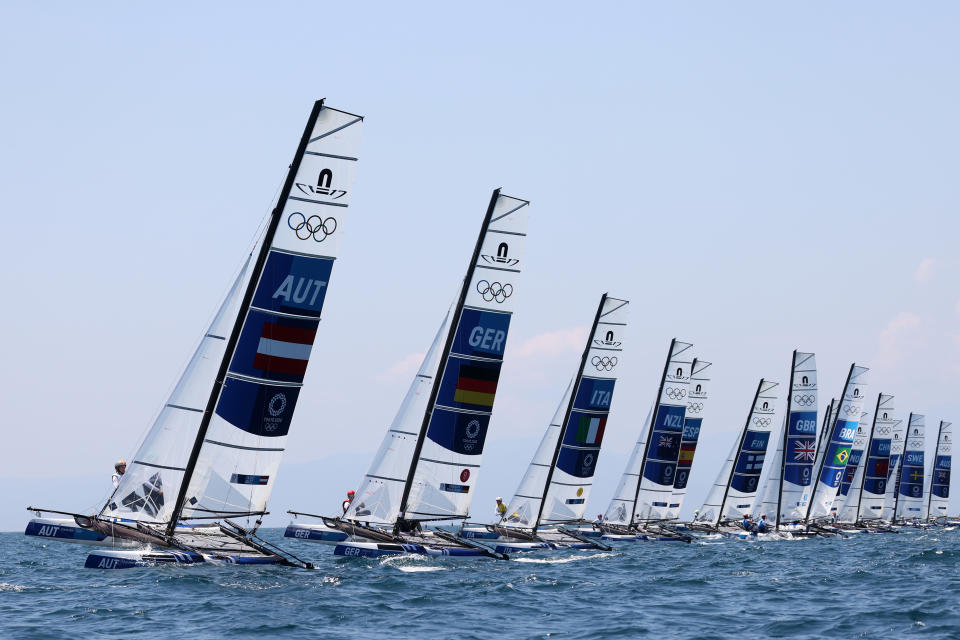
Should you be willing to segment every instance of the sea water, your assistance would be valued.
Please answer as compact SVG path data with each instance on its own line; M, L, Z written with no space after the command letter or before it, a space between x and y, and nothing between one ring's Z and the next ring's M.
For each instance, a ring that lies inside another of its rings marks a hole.
M861 534L850 537L786 541L615 542L612 552L561 550L514 555L510 561L397 556L376 559L334 558L331 547L283 539L281 530L264 530L263 536L316 563L316 570L228 565L161 566L113 571L83 569L88 547L39 541L16 533L0 533L0 639L79 638L453 638L755 638L841 638L960 637L960 530L940 528L896 534Z

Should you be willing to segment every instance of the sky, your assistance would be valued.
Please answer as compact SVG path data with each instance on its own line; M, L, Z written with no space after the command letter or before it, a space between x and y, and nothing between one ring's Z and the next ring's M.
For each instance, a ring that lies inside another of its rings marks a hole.
M492 189L531 200L522 300L518 297L472 516L492 518L494 496L511 497L578 362L584 337L602 292L631 300L630 328L588 514L604 511L652 401L671 337L694 343L697 357L713 362L711 394L683 517L700 505L746 415L761 376L787 385L792 349L816 352L822 400L839 394L851 362L871 367L869 405L878 391L895 394L897 411L926 414L929 451L939 419L960 419L960 260L955 249L958 233L960 6L948 3L591 3L486 3L482 5L288 2L133 3L7 2L0 5L0 123L0 188L4 249L0 254L2 415L0 530L22 530L29 505L87 512L103 504L115 459L130 458L179 375L275 199L314 99L366 116L357 179L312 358L266 522L282 526L287 509L333 514L345 490L357 487L462 278Z

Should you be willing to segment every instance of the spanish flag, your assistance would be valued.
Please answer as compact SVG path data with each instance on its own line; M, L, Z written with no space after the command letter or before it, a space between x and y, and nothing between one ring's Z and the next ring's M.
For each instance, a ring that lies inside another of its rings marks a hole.
M692 444L686 444L682 445L679 453L678 466L685 467L690 467L694 458L696 443Z
M495 369L463 364L460 368L454 398L455 402L489 407L493 407L499 374L499 370Z

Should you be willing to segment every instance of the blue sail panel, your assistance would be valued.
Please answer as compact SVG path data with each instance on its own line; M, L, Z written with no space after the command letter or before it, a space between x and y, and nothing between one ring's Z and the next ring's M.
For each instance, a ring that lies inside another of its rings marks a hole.
M786 462L783 473L783 480L801 486L810 486L812 478L812 472L816 456L816 444L817 416L816 411L795 411L790 414L790 421L788 425L785 456Z
M911 498L921 498L923 494L924 462L924 451L907 451L904 457L904 462L901 470L900 479L899 492L901 496Z
M499 359L503 357L511 317L509 314L470 308L465 308L462 313L460 321L451 348L451 354L457 354L467 356Z
M665 405L661 404L658 408L650 434L650 440L647 444L647 460L644 466L643 477L659 484L673 485L682 436L685 413L685 406Z
M269 254L252 302L252 306L261 309L303 316L320 317L334 260L327 258L302 256L271 250Z
M608 411L610 407L616 380L582 377L579 384L573 406L574 409L593 411Z
M582 449L563 446L558 454L557 463L557 468L573 476L581 478L591 478L594 474L599 454L599 449Z
M827 448L825 458L819 479L820 482L832 488L840 487L844 471L851 456L852 445L857 431L858 421L849 421L841 419L837 419L832 436Z
M456 412L437 407L433 414L427 435L431 440L452 451L466 455L478 455L482 453L489 423L489 415Z
M296 318L250 309L244 324L229 369L230 373L271 381L302 384L320 321L309 318Z
M756 491L762 471L770 436L770 431L758 432L748 430L743 440L743 446L736 459L731 488L742 493L751 493Z
M280 386L244 380L228 376L224 383L215 413L237 428L257 436L276 437L287 435L301 387Z
M454 356L450 356L444 369L437 396L436 404L440 406L488 413L492 411L502 363L498 361L475 360Z
M677 469L675 475L674 489L684 489L687 485L699 438L702 422L702 418L686 418L684 424L678 457Z
M854 476L863 456L863 450L855 449L857 450L851 450L848 462L845 468L838 492L838 495L847 496L852 484Z
M869 493L882 496L886 490L891 464L890 454L891 440L874 438L866 462L864 478L863 491Z

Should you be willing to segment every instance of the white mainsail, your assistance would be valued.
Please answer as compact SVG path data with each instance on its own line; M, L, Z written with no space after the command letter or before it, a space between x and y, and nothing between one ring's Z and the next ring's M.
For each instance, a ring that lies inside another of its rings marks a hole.
M931 471L931 481L928 493L928 501L926 517L930 519L934 519L947 516L948 512L952 454L952 422L941 421L933 467Z
M646 447L646 440L651 424L654 407L650 407L641 428L639 437L630 455L626 469L622 475L616 491L603 517L605 523L627 526L631 523L632 513L637 493L638 481Z
M900 479L900 472L905 444L906 434L906 425L903 420L896 420L892 426L888 474L880 520L887 522L892 522L896 511Z
M925 445L925 415L911 413L908 422L905 440L905 446L899 472L898 498L896 502L895 519L905 519L922 518L925 505L924 497Z
M863 471L860 476L859 497L853 522L860 522L870 520L877 520L881 518L890 465L891 441L891 432L897 421L893 418L894 406L894 395L879 393L869 440L864 454ZM847 519L851 514L846 514Z
M397 524L401 521L467 518L477 479L518 286L530 202L501 194L499 189L494 192L456 305L441 329L396 419L389 429L370 470L345 518L383 524Z
M673 339L671 344L659 390L639 473L640 482L634 500L630 524L640 521L662 520L666 518L669 500L673 490L678 462L689 388L692 363L686 354L693 345Z
M779 384L761 378L754 396L750 412L700 511L697 521L715 526L726 521L736 520L745 513L749 513L756 498L776 413L774 390Z
M578 373L568 386L531 463L507 509L506 523L517 526L536 528L542 524L573 522L583 518L598 460L617 375L622 363L623 342L629 302L605 295L602 298L582 355Z
M688 399L673 490L666 514L667 519L678 519L686 493L704 417L708 405L710 380L706 369L713 364L696 358L692 365Z
M808 515L808 519L822 518L829 516L848 462L862 412L869 369L853 364L850 369L842 396L837 406L837 416L831 426L829 440L825 439L826 445L818 470L816 487Z
M262 242L245 287L239 280L163 411L135 457L134 463L102 515L165 522L170 534L180 519L259 518L264 512L273 486L316 333L344 219L351 196L362 117L325 106L322 101L316 103Z
M868 443L871 426L868 413L864 412L860 417L855 436L850 452L849 458L832 510L837 516L839 521L847 523L856 523L865 466L865 453Z

